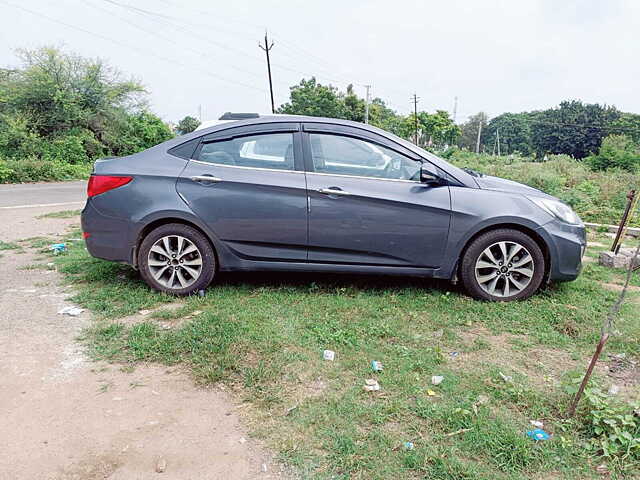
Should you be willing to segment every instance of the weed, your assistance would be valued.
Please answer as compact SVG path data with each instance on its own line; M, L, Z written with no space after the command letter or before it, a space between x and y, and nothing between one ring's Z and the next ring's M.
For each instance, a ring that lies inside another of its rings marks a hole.
M82 210L64 210L62 211L52 212L41 215L35 218L41 219L44 218L73 218L79 216Z

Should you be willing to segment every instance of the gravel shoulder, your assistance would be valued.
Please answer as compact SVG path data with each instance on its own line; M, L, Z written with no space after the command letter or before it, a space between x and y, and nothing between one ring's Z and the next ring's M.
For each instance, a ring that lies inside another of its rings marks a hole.
M76 317L56 314L61 308L70 304L67 299L71 291L63 287L58 273L47 268L25 269L28 265L48 263L27 247L21 254L17 249L0 252L0 360L0 410L3 414L0 418L0 478L25 479L137 479L157 478L160 469L164 479L255 479L280 477L280 467L273 463L271 455L249 437L237 414L233 399L222 390L197 388L190 378L177 370L145 365L130 370L88 359L76 337L92 322L90 313L86 311ZM78 219L36 218L43 213L65 209L69 207L34 207L0 210L0 240L12 242L23 238L59 234L70 226L78 223Z

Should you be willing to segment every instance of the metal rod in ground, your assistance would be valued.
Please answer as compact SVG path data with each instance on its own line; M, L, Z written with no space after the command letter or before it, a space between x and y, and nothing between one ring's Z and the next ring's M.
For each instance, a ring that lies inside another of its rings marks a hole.
M609 337L608 333L605 333L601 338L593 355L585 375L571 405L569 409L568 416L571 417L575 414L576 409L579 402L586 386L591 376L592 372Z
M626 293L628 289L633 270L633 266L639 257L640 251L640 243L639 241L629 265L626 275L625 282L618 298L611 308L602 326L601 333L601 337L584 377L571 405L568 412L569 417L573 416L586 386L591 376L594 367L609 337L609 332L613 331L614 321L621 308L625 298Z
M619 252L620 245L629 219L632 208L635 202L636 190L630 190L627 195L628 200L616 234L613 244L611 248L611 251L616 254Z

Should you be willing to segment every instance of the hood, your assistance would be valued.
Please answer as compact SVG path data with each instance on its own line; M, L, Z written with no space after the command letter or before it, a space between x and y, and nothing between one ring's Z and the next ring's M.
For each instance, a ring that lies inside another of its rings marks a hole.
M549 196L540 190L515 181L509 180L493 176L483 175L478 177L474 178L480 188L483 189L502 191L511 193L532 194L539 196Z

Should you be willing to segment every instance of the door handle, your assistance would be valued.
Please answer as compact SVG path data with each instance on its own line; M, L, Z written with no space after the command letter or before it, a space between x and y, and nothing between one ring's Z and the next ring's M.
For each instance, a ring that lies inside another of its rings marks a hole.
M202 175L200 176L191 176L190 179L191 180L195 182L220 182L223 180L220 178L209 175Z
M317 190L320 193L330 195L339 195L346 196L351 195L351 193L341 190L334 188L322 188Z

